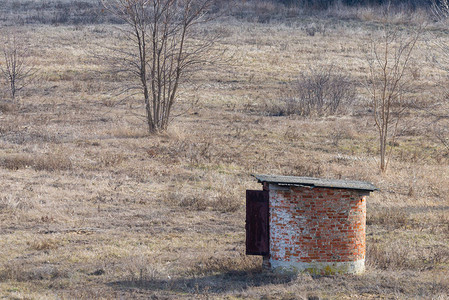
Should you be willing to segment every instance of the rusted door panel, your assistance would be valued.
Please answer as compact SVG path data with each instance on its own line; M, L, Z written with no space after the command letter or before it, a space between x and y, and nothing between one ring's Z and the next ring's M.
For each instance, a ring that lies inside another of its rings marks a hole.
M246 193L246 255L267 255L269 252L269 234L268 211L268 191L247 190Z

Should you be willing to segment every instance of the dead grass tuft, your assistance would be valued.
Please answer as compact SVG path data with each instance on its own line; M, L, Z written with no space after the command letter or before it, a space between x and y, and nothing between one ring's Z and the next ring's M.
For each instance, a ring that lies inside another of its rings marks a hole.
M17 105L16 105L12 103L4 102L0 100L0 114L2 113L6 114L7 113L15 112L17 109Z
M193 263L193 264L187 272L186 271L187 275L196 276L201 276L219 273L240 272L244 271L249 272L262 272L260 257L248 256L241 253L234 257L213 257L215 256L207 257L202 257L197 261Z
M121 127L119 127L111 130L107 133L110 135L116 138L139 138L148 137L148 132L145 131L145 128L141 127L137 127L133 128L125 126Z
M366 264L372 267L385 270L400 270L405 269L421 271L436 268L449 262L449 247L446 245L436 245L424 248L422 247L416 247L416 242L405 240L393 240L395 241L377 242L375 241L367 244L366 253Z
M184 160L191 165L196 166L212 162L216 156L216 150L212 142L208 139L204 137L196 141L192 141L187 138L182 137L177 140L172 141L167 147L163 147L162 151L165 152L174 158L176 157L178 161Z
M366 252L366 264L372 267L382 269L401 269L405 268L409 266L409 258L408 253L399 243L383 245L385 244L377 244L367 243Z
M191 208L199 211L204 210L206 210L208 206L208 202L204 196L198 195L185 195L179 196L178 194L178 204L180 207Z
M49 171L68 170L72 169L72 161L66 156L65 156L61 153L57 153L55 154L46 154L42 156L38 157L34 160L33 167L36 170L41 171L46 170L44 171Z
M212 205L213 210L218 211L224 213L233 213L239 210L243 206L244 200L240 192L242 190L237 187L233 182L226 178L218 178L216 181L215 186L218 184L213 198Z
M314 177L319 177L323 175L324 173L324 169L321 162L315 161L314 160L310 161L298 160L292 167L291 174L289 174L293 176Z
M27 243L30 249L39 251L56 249L59 247L59 243L56 239L50 238L45 238L41 239L37 239L31 242L29 242Z
M28 154L20 154L3 157L0 161L0 166L10 170L17 170L26 168L30 167L38 171L46 171L69 170L72 168L72 164L71 159L61 153L55 153L53 154L35 155L35 156Z
M127 159L126 158L122 153L105 152L101 152L97 154L96 158L97 164L101 166L102 167L109 167L116 166L120 164Z
M367 214L366 225L376 225L385 227L389 229L397 229L406 227L412 223L412 221L408 213L403 209L395 207L371 207L367 210Z
M234 190L230 187L226 188L226 185L222 185L215 190L196 190L181 188L175 191L169 191L165 197L165 202L172 206L177 206L185 208L190 208L194 210L201 211L211 208L214 211L225 213L233 213L239 210L243 204L242 197Z
M21 154L16 154L18 155L13 155L5 157L3 157L0 161L0 165L5 168L11 170L16 170L25 168L33 165L33 160L29 155Z
M34 208L34 206L33 202L23 198L17 196L15 195L10 194L0 197L0 211L12 213L10 212L14 213L13 214L18 211Z
M214 210L225 213L232 213L237 211L242 207L243 203L238 198L224 194L218 194L213 203L213 210Z
M206 210L209 204L204 194L202 194L190 191L188 193L185 191L178 190L176 191L171 191L166 195L164 199L166 203L172 206L177 206L185 208L190 208L199 211Z
M13 126L10 124L1 123L0 126L0 135L4 135L14 130L14 126Z
M37 266L30 265L28 264L13 260L5 264L0 270L0 281L5 281L12 280L20 282L27 282L37 280L49 280L59 278L65 278L68 274L58 269L58 267L52 264L44 264Z
M166 271L148 256L144 254L137 250L138 253L129 257L125 263L126 265L125 270L126 268L127 277L126 279L138 285L166 275Z

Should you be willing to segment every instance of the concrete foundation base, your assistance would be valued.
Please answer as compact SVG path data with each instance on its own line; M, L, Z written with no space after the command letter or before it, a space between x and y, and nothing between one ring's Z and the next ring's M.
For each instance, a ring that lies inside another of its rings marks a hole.
M365 259L360 260L356 261L342 262L299 262L279 261L270 259L271 268L276 272L285 273L291 273L308 272L312 274L321 275L344 274L360 274L364 272L365 268Z
M265 255L267 256L263 256L262 269L265 271L270 271L272 270L271 265L270 259L269 255Z

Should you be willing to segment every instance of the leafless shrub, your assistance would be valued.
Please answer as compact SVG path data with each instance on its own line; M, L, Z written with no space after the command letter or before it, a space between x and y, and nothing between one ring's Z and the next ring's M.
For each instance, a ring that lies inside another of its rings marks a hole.
M3 41L2 54L2 60L0 63L0 74L7 83L9 92L12 100L14 100L17 95L30 81L37 71L33 66L33 62L29 58L28 54L29 50L29 46L15 34L12 34Z
M279 103L274 105L269 108L269 114L282 116L296 114L304 116L321 116L334 115L338 113L343 113L348 111L355 97L355 85L349 75L343 74L333 66L320 66L322 67L310 68L308 72L302 73L297 81L292 84L288 92L289 96L282 98Z
M305 28L305 33L306 31L307 35L312 36L314 36L317 30L316 27L312 26L309 26Z
M342 112L348 109L355 97L355 87L352 80L348 75L342 74L332 66L325 66L323 67L311 68L308 73L301 74L296 86L297 97L299 106L298 108L301 115L308 116L314 114L319 116L328 115L333 115L338 112Z
M325 24L319 24L314 23L307 25L304 29L304 30L308 36L315 36L316 33L321 33L323 36L326 32L326 28Z
M211 162L215 156L215 151L214 146L212 141L206 138L204 138L194 142L182 139L174 142L166 151L173 157L183 158L186 159L189 164L193 165L197 165Z
M336 147L338 147L340 143L343 139L352 139L354 136L353 130L349 128L344 126L336 126L335 128L330 131L329 136L330 139L332 144Z
M126 260L126 270L128 273L128 280L132 283L139 285L143 284L151 280L160 277L165 271L158 267L154 260L137 250L137 254L130 257Z
M212 153L213 149L212 145L213 146L211 141L206 141L205 139L205 141L193 143L188 143L187 148L185 154L190 163L194 165L198 165L199 163L206 162L211 162L213 155Z
M449 151L449 94L439 103L433 106L431 110L429 110L430 116L432 120L430 126L430 131L434 139L442 145L446 151L446 154L442 153L445 157Z
M446 151L448 151L449 153L449 121L448 123L449 117L449 113L447 119L441 119L436 121L432 128L433 133L436 139L445 147Z
M303 132L300 131L296 128L292 126L287 126L283 135L286 140L291 141L296 141L300 139L303 135Z

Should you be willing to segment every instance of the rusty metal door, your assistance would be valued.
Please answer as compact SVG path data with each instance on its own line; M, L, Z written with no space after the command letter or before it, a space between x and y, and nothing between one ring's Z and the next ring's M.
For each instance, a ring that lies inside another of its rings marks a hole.
M269 223L268 216L269 212L268 205L268 191L248 190L246 192L246 255L267 255L269 252Z

